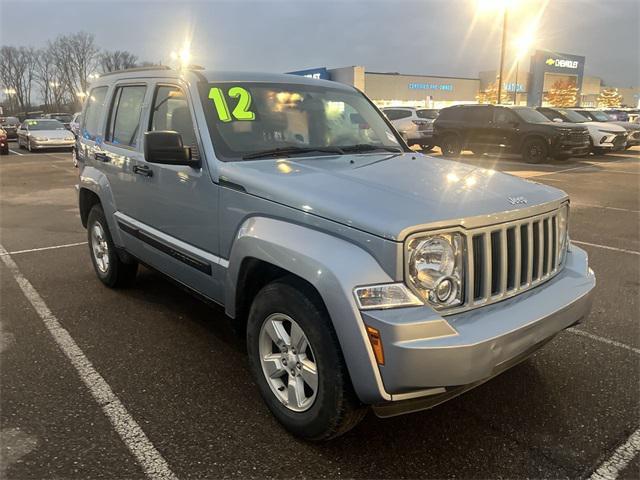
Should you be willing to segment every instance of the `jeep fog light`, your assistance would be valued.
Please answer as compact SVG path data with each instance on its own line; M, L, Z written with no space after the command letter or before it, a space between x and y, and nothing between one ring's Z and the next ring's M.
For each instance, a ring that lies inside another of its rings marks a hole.
M396 283L394 284L388 284L359 287L354 290L354 293L359 309L363 310L396 308L414 306L420 306L424 303L415 295L402 283Z

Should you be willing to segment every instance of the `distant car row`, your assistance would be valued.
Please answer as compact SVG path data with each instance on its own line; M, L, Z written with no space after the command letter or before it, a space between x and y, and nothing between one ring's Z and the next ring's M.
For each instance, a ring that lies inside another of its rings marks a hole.
M0 154L5 155L9 154L9 139L16 139L19 148L24 148L30 151L42 149L73 149L79 130L79 112L73 115L64 113L51 113L39 118L26 119L21 123L17 117L0 117Z
M536 109L528 107L484 105L459 105L442 109L433 124L435 144L439 146L444 156L456 157L464 150L469 150L476 154L493 153L503 153L520 154L525 161L532 163L544 162L547 158L564 159L577 156L585 156L592 152L598 154L623 150L635 145L640 145L640 125L634 123L615 121L603 112L596 110L541 107Z

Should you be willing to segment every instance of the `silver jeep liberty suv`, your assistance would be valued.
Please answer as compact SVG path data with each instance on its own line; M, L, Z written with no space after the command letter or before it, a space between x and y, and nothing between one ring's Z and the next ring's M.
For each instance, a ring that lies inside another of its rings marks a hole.
M223 306L228 316L246 335L249 364L266 405L285 428L299 436L316 440L333 438L354 427L370 407L378 416L386 417L432 407L482 383L519 362L587 314L595 281L584 251L568 242L569 198L563 191L500 173L412 152L366 95L347 85L295 76L188 70L159 69L131 70L102 76L93 84L84 109L76 148L79 165L79 210L88 234L90 255L98 278L109 287L124 287L134 279L139 262L152 267L200 295Z

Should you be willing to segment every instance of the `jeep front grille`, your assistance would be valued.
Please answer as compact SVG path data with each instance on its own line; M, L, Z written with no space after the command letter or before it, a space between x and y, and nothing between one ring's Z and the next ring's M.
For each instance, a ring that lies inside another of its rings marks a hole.
M471 307L493 303L534 287L550 278L558 271L560 266L557 262L559 245L558 230L558 211L498 225L471 230L467 236L467 265L464 307Z

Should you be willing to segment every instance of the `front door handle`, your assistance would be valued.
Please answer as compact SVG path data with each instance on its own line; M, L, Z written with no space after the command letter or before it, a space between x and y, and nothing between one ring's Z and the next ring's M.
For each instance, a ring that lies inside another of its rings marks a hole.
M101 152L97 152L95 153L94 154L94 158L99 161L104 162L108 162L112 159L105 153Z
M150 167L144 165L140 166L136 165L134 166L133 167L133 173L145 176L150 177L154 174Z

